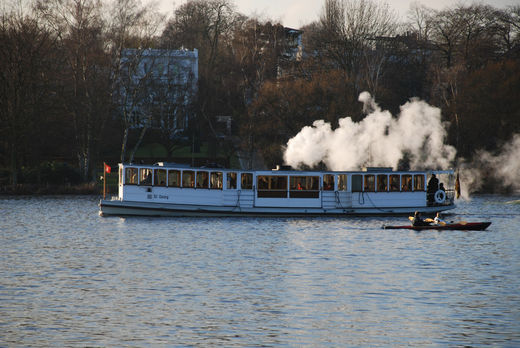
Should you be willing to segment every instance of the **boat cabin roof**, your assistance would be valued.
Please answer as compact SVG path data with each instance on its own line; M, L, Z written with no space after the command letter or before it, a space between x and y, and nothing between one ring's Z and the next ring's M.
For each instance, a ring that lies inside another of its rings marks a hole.
M242 172L254 172L260 175L274 175L278 174L293 175L306 175L329 174L429 174L453 174L454 170L399 170L395 171L390 167L369 167L358 170L335 171L329 170L304 170L288 169L288 166L282 166L269 170L251 170L215 167L193 167L188 164L165 162L158 162L154 164L137 164L129 163L119 164L123 167L148 168L157 168L202 171Z

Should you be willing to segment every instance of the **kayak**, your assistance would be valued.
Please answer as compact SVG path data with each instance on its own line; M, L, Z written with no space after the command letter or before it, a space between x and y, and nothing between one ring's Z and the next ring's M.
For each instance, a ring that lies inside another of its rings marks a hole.
M491 222L460 222L456 223L448 223L444 225L436 225L418 226L406 225L400 226L384 225L382 229L402 229L425 230L484 230L491 225Z

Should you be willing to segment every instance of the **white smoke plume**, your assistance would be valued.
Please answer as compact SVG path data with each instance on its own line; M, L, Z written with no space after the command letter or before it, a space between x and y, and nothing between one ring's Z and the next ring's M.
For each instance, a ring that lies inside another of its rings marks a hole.
M364 103L364 110L370 113L362 121L355 123L349 116L339 120L339 127L333 130L330 124L322 120L315 121L312 126L306 126L294 137L288 141L284 157L285 163L295 168L299 168L302 164L313 167L322 162L331 170L355 170L367 166L383 166L397 169L399 162L407 153L411 169L429 168L434 169L447 169L455 158L456 152L455 148L445 144L446 132L441 120L441 110L417 99L412 99L401 107L399 116L394 118L389 111L382 110L375 102L368 92L362 92L358 100Z
M485 181L489 181L490 178L494 180L494 188L501 190L507 189L520 192L520 133L513 136L511 141L503 145L495 155L489 152L482 150L477 151L472 162L461 160L459 165L461 169L460 175L462 192L461 193L463 198L468 199L470 194L480 190Z

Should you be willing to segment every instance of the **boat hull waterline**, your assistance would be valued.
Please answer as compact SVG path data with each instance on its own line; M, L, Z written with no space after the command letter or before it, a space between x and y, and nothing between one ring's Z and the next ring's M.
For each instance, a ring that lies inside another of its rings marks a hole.
M468 222L464 223L452 223L444 225L439 225L417 226L406 225L400 226L395 226L387 225L383 226L383 229L401 229L424 230L469 230L480 231L484 230L491 225L491 222Z
M102 200L100 203L100 216L107 216L113 215L120 216L147 216L170 217L190 217L213 216L224 217L255 216L276 217L305 216L374 216L372 215L383 216L408 215L420 207L408 207L387 209L377 208L333 209L319 209L311 208L307 209L297 208L264 207L260 208L249 208L202 206L196 206L163 204L136 202L124 202L116 200ZM421 208L424 213L434 213L440 210L437 206L427 209Z

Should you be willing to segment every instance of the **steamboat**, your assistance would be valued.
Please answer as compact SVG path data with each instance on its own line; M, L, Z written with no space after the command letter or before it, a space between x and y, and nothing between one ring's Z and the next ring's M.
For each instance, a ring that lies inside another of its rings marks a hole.
M100 215L182 216L352 216L409 214L417 210L427 214L454 209L454 172L450 170L426 171L395 171L391 168L373 167L357 171L301 171L282 166L272 170L239 170L215 168L195 167L179 164L161 162L151 165L118 164L118 192L116 196L104 198L99 203Z

